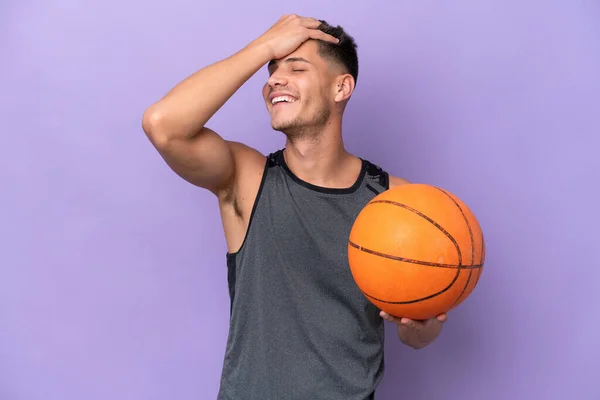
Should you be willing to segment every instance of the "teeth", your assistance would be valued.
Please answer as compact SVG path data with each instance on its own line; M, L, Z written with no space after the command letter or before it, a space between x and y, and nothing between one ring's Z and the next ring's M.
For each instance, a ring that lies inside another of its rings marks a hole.
M285 102L292 103L296 101L293 97L287 96L279 96L272 99L272 104L274 105L280 102Z

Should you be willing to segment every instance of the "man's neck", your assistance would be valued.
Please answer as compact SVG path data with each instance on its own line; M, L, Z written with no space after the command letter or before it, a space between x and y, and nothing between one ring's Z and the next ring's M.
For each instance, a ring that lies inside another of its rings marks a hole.
M300 179L317 186L333 188L345 188L350 186L356 181L361 168L362 161L346 151L340 134L321 134L315 137L307 137L300 139L287 139L284 154L285 161L292 172Z

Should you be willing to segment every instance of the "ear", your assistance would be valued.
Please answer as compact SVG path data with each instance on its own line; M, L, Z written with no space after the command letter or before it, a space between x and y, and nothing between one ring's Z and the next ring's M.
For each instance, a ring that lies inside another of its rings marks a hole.
M334 94L335 92L334 100L339 103L339 102L343 102L349 99L353 92L355 87L355 83L352 75L348 74L344 74L339 76L336 80L336 85L334 88Z

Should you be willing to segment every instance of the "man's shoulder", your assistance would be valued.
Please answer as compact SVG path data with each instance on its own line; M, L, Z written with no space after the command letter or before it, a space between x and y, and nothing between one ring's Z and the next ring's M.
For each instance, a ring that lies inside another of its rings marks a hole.
M236 141L228 140L227 142L231 150L235 156L249 158L253 161L262 160L266 157L262 153L255 148L248 145L244 143Z
M367 160L366 159L368 167L366 172L371 176L382 178L385 175L385 184L391 188L411 183L407 179L392 175L377 164Z

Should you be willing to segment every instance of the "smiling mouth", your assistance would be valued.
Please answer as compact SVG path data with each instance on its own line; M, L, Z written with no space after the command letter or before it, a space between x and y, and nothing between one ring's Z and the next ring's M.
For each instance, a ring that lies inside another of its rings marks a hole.
M275 106L279 104L289 104L293 103L297 101L296 99L290 96L277 96L272 99L271 102L272 105Z

